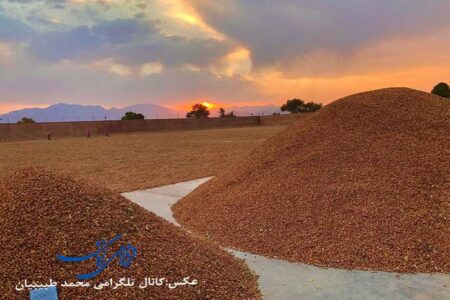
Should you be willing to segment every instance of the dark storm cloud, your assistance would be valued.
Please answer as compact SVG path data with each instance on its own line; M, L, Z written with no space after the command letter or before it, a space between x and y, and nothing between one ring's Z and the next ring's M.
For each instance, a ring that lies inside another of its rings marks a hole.
M45 3L49 8L58 9L64 9L66 8L66 4L69 4L70 0L5 0L6 3L30 4L39 3ZM99 0L95 2L95 3L105 11L109 9L109 5L108 1L104 0Z
M80 26L69 31L61 32L52 32L41 34L33 38L27 50L32 55L43 60L56 62L65 59L81 59L93 55L93 51L96 51L101 48L104 44L103 40L99 36L95 35L89 27L85 26Z
M116 20L110 21L105 21L100 23L96 25L92 28L92 32L107 41L114 44L131 43L134 39L144 37L150 34L156 33L159 31L154 22L142 21L134 19L120 19Z
M15 3L26 4L37 3L41 3L43 2L49 4L58 4L60 5L68 2L68 0L6 0L6 2Z
M157 32L157 30L153 23L146 21L140 21L132 19L119 19L112 21L104 21L92 27L84 26L80 26L67 31L54 31L40 34L34 37L31 42L28 49L29 53L36 57L49 61L59 61L63 59L83 59L96 58L104 52L108 50L108 46L119 44L127 44L133 42L135 39L144 38L148 35Z
M214 62L219 58L227 54L233 48L234 44L229 42L205 38L188 38L177 36L154 36L152 40L133 47L123 47L115 51L118 61L126 65L138 65L150 61L159 61L169 67L176 67L188 64L200 67L206 67Z
M39 34L32 39L27 52L37 58L52 62L56 62L66 59L82 62L87 62L104 58L114 58L116 62L126 65L140 65L150 61L158 61L167 66L181 66L187 64L199 66L207 66L230 51L234 45L230 42L204 38L189 38L177 36L166 36L158 30L158 22L146 20L140 17L133 19L122 19L101 22L92 27L82 26L66 31L55 31Z
M399 0L395 1L387 0L348 0L344 1L328 0L309 1L305 0L261 0L257 1L229 0L208 1L204 0L193 0L194 5L206 22L233 39L244 45L251 50L255 65L263 65L283 62L288 62L292 59L318 51L326 51L342 54L350 54L360 48L383 39L398 36L426 34L450 24L450 1L446 0Z

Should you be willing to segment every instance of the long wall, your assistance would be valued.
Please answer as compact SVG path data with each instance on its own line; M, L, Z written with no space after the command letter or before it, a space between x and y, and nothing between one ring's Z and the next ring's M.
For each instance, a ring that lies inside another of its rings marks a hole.
M219 128L242 127L248 126L271 125L287 125L299 118L304 118L300 115L295 116L289 115L281 115L277 116L265 116L261 117L257 116L249 117L223 118L193 119L158 119L144 120L122 121L103 121L81 122L60 122L29 124L0 124L0 141L14 140L39 139L45 139L49 131L53 137L68 137L85 136L89 130L92 136L99 135L103 135L107 132L112 134L117 133L124 133L144 131L168 131Z
M300 114L287 114L281 115L261 116L260 119L260 125L265 126L274 126L281 125L286 126L291 124L301 119L307 118L308 117L312 115L312 113L304 113Z

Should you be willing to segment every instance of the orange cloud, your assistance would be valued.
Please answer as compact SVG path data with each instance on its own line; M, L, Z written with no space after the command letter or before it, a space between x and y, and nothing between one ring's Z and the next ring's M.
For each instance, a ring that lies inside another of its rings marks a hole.
M249 50L242 47L238 47L238 48L229 53L222 58L217 64L210 67L210 70L214 73L219 76L224 76L231 77L234 75L244 75L250 73L252 68L251 54Z
M211 37L220 40L227 39L224 35L216 30L204 21L202 17L188 2L181 0L175 0L171 1L160 1L160 4L168 17L183 23L183 25L191 26L198 29L202 31Z

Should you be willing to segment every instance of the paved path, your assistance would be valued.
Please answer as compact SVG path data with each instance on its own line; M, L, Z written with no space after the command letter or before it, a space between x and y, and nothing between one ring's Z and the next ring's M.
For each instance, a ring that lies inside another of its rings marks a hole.
M329 269L298 263L293 263L282 260L268 258L243 252L227 249L237 257L244 259L249 267L259 276L258 282L264 298L269 300L298 299L325 299L340 300L381 299L404 300L408 299L423 300L427 299L440 300L450 300L450 275L435 274L431 275L426 274L404 275L399 276L393 273L379 272L355 271L336 269ZM147 190L132 192L122 194L127 198L178 226L180 226L173 217L171 207L174 203L211 178L204 178Z

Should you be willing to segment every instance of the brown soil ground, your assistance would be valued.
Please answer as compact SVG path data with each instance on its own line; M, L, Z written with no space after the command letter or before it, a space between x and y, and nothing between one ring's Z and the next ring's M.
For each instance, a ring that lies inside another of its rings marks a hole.
M223 245L265 255L327 267L404 272L450 272L450 101L424 92L402 88L393 88L357 94L334 102L308 119L300 121L264 143L243 160L200 187L177 204L174 209L176 219L194 231L218 241Z
M274 135L285 127L260 126L255 127L220 129L153 133L141 133L92 138L69 138L50 141L29 141L0 143L0 177L18 168L38 166L57 171L62 170L77 178L85 178L97 183L117 192L123 192L154 187L204 177L215 175L231 163L241 159L270 136Z
M55 255L81 256L96 251L95 241L103 239L109 240L118 234L123 234L122 239L106 254L108 259L120 245L129 243L136 247L138 252L136 259L129 268L120 267L116 258L99 276L89 282L93 285L113 278L116 282L123 277L136 279L135 287L105 288L99 291L92 288L64 288L58 287L61 299L256 299L260 298L255 278L243 263L211 243L196 238L123 198L107 190L91 185L84 181L76 181L64 175L48 172L41 169L26 169L7 177L0 187L0 239L3 253L0 257L0 293L3 299L28 299L29 291L16 292L15 287L20 281L27 280L45 284L52 279L60 284L64 281L76 282L75 274L84 274L96 270L95 259L79 263L64 263L57 260ZM143 289L136 287L146 277L157 278L165 277L168 282L181 281L187 276L198 281L198 285L183 286L172 289L165 286Z

